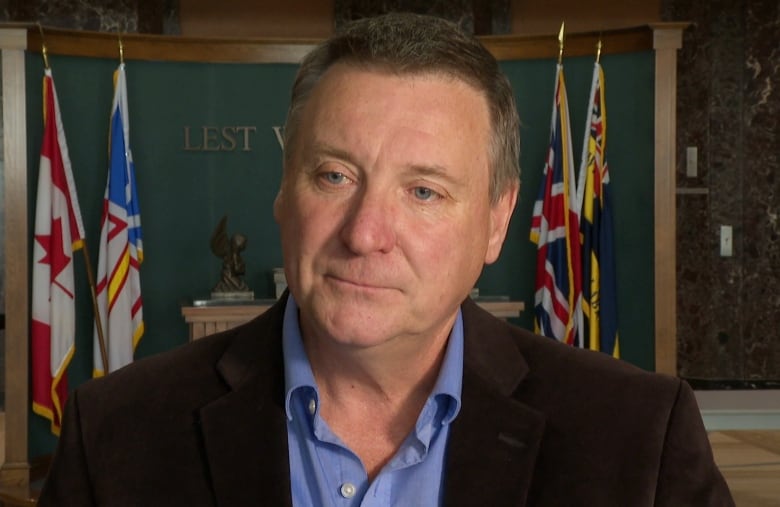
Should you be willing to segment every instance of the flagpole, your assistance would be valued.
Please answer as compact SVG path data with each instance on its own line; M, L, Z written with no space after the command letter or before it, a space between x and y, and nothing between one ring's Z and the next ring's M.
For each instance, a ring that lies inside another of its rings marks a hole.
M107 375L109 371L109 366L101 319L98 307L94 277L91 266L89 254L88 255L86 240L84 240L82 250L84 255L87 275L93 307L93 311L95 323L98 335L98 339L102 361L104 366L104 371Z
M600 63L600 57L602 50L602 41L600 36L597 44L596 64Z
M92 302L94 319L98 335L100 350L105 372L108 373L108 361L107 354L101 321L97 303L96 289L89 256L88 253L86 239L82 237L82 249L85 260L85 264ZM45 43L44 32L41 23L37 22L41 35L41 51L46 69L50 69L48 58L48 51Z
M124 64L124 49L122 40L121 35L121 31L118 30L118 46L119 50L120 64Z
M41 51L44 62L45 69L49 69L48 55L47 48L45 43L44 32L41 23L37 22L38 27L41 35Z
M562 22L558 35L559 54L558 55L558 65L562 65L562 58L564 46L564 30L565 22Z

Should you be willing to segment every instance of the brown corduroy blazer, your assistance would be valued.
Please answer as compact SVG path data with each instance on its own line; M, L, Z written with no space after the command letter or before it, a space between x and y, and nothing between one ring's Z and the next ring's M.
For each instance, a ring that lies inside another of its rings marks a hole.
M468 299L462 304L465 338L462 408L452 427L447 449L444 494L445 506L733 506L727 486L716 466L691 388L677 378L648 373L602 354L575 349L499 321ZM66 407L64 426L51 469L39 501L39 507L138 506L291 506L281 336L285 297L268 312L245 325L139 361L104 378L83 384L71 394Z

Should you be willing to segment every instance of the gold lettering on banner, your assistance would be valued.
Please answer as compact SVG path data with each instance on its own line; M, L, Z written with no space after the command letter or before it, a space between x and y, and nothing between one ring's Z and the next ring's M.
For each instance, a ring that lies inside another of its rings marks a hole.
M242 151L251 151L249 144L249 132L256 132L256 127L252 126L245 126L243 127L235 127L236 130L243 130L244 134L244 140L243 147Z
M189 126L184 126L184 143L183 150L188 151L252 151L250 134L257 131L256 126L205 126L193 128Z
M235 129L228 127L222 127L222 137L224 141L220 148L226 151L231 151L235 150L236 144Z
M209 127L203 126L203 151L220 151L220 146L217 141L217 127Z

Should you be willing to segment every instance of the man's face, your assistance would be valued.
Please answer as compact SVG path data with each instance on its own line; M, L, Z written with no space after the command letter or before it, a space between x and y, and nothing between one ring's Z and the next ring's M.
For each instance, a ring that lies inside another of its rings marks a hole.
M368 347L411 339L437 339L449 333L459 305L472 288L484 265L497 259L515 201L517 188L508 190L498 204L490 206L488 156L490 126L487 103L479 93L465 83L434 74L403 76L336 65L326 73L305 104L292 152L275 205L275 216L280 226L287 283L300 308L300 320L305 339L324 339L347 346Z

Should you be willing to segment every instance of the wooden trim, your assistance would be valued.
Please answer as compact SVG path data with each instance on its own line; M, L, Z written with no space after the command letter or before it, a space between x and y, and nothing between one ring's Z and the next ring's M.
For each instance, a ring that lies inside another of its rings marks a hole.
M682 30L688 25L683 23L654 24L655 72L655 125L654 242L655 371L673 375L677 374L676 304L676 96L677 80L676 76L677 50L682 47Z
M5 49L18 49L23 50L27 49L27 28L22 26L18 28L8 28L0 29L0 48Z
M601 38L602 44L602 54L614 54L631 52L648 51L653 50L653 32L647 25L628 29L614 30L601 33L597 32L589 32L566 34L564 45L564 57L595 55L597 43ZM542 58L557 58L559 52L557 34L542 36L492 36L478 37L498 60L516 60Z
M122 35L125 59L132 60L178 61L226 63L297 63L318 43L319 39L255 38L249 39L227 38L211 38L205 39L132 33ZM626 29L572 34L566 36L564 56L583 56L595 54L596 43L600 38L603 43L602 54L648 51L653 49L653 30L647 26ZM48 54L104 58L118 58L118 35L103 32L76 31L44 27L44 36ZM485 46L500 60L509 60L543 58L555 58L558 54L557 35L539 36L511 36L479 36ZM41 34L37 26L29 26L27 33L27 46L31 52L41 53Z
M183 61L221 63L297 63L316 44L317 40L305 39L202 39L133 33L122 35L125 60ZM49 54L103 58L119 58L118 34L108 33L44 28L45 43ZM41 53L41 32L35 27L28 30L28 51Z
M29 483L28 442L28 414L30 409L28 391L29 302L28 269L27 177L25 53L22 48L8 49L2 48L2 86L4 141L4 195L5 237L3 241L5 250L5 282L6 286L5 311L6 316L5 349L5 461L0 469L0 485L26 487ZM7 40L3 34L0 40Z
M5 507L13 507L36 506L40 493L41 483L34 483L44 478L48 472L51 463L52 455L48 454L32 460L30 467L30 484L7 486L0 484L0 506Z

